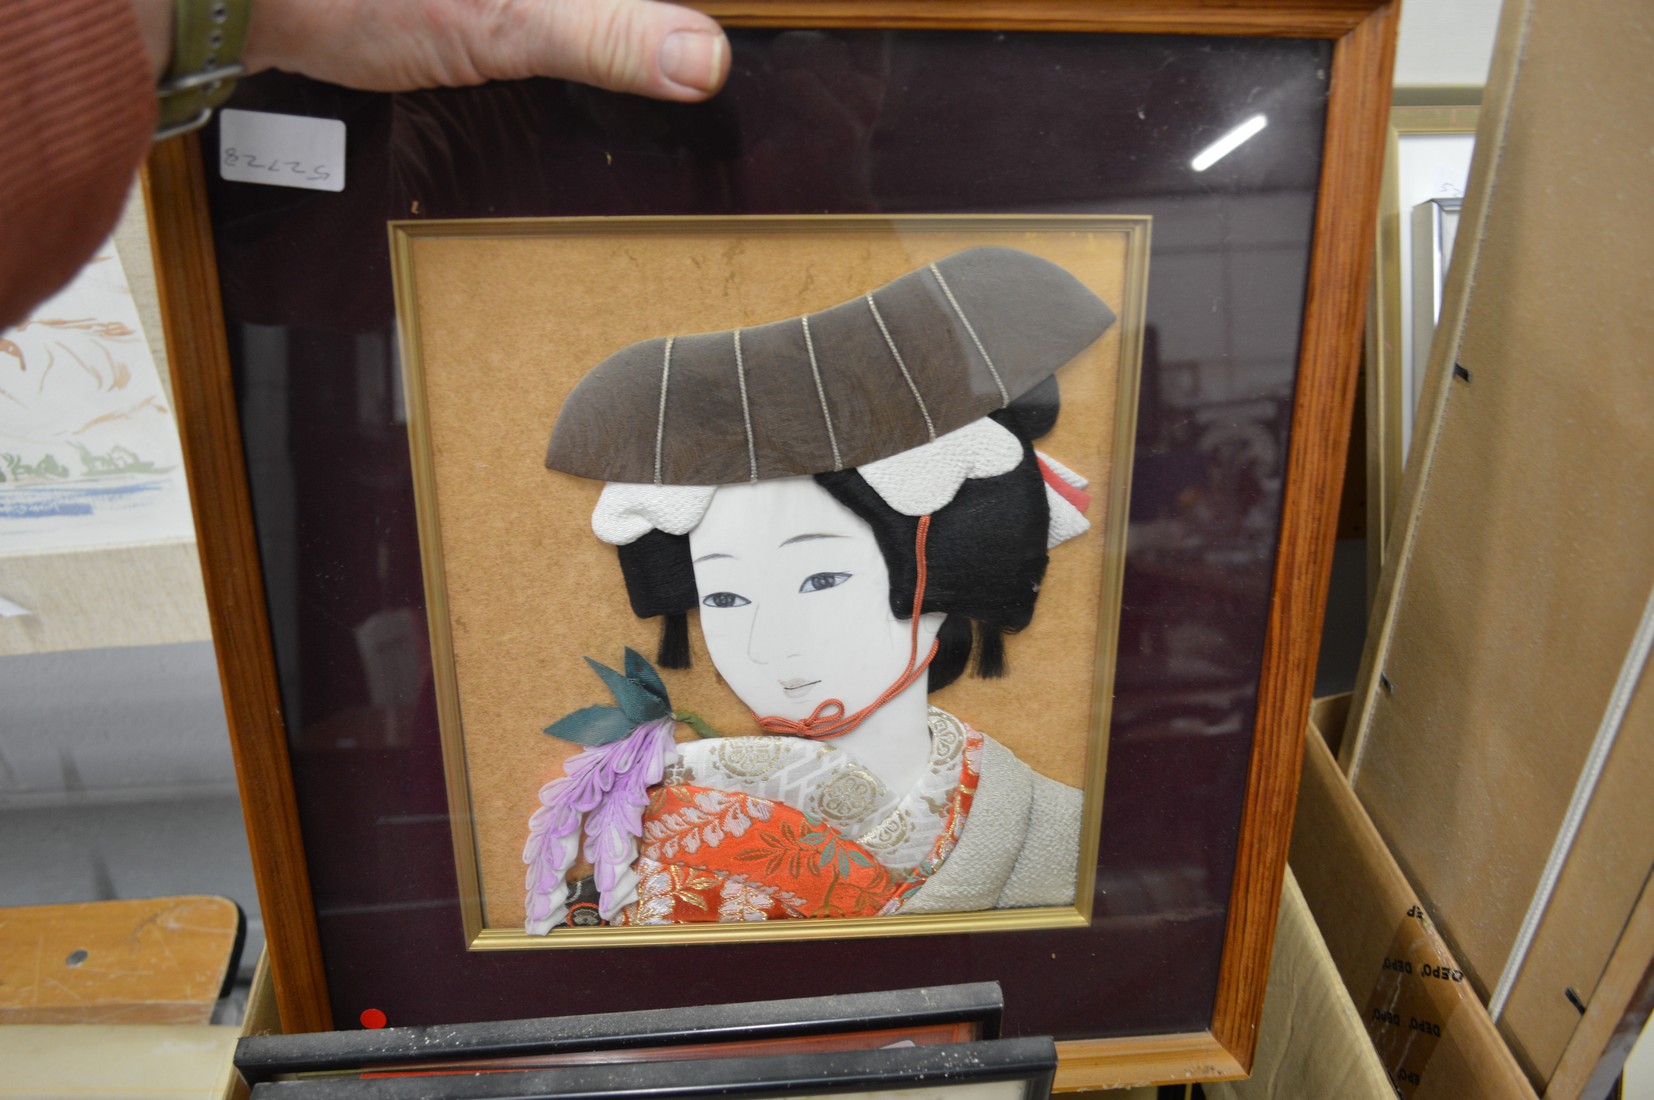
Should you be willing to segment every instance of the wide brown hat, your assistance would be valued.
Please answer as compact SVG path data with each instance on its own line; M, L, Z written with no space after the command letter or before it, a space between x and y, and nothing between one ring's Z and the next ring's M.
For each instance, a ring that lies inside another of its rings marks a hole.
M568 396L552 434L545 464L551 469L610 482L675 485L717 485L854 468L926 443L1003 407L1048 377L1098 338L1116 319L1113 311L1068 271L1049 261L1008 247L977 247L926 265L867 294L818 312L749 328L645 340L622 349L596 365Z

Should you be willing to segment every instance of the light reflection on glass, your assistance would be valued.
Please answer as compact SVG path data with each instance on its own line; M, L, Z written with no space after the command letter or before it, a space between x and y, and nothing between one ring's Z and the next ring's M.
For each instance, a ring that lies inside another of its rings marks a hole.
M1260 132L1268 125L1266 116L1259 114L1249 118L1225 134L1197 155L1191 162L1192 169L1197 172L1203 172Z

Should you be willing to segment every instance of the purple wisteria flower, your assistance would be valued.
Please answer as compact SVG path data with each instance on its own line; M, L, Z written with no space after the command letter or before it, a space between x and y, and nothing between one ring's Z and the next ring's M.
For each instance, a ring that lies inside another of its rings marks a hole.
M660 781L666 766L675 759L674 722L670 717L642 724L621 740L581 751L565 763L565 774L541 787L541 806L531 815L524 861L528 865L525 927L529 934L543 935L565 920L567 891L565 877L580 847L577 838L584 820L585 855L594 864L600 915L608 921L637 898L637 876L633 870L649 788Z
M702 737L711 734L694 715L674 714L661 677L645 659L629 648L625 652L625 675L586 658L614 695L617 705L582 708L546 728L546 733L587 746L564 763L564 775L545 784L539 792L540 806L531 816L523 860L528 867L526 877L525 930L532 935L545 935L567 916L567 874L581 848L576 838L584 824L584 855L592 863L599 896L599 915L607 922L637 898L638 877L634 869L650 787L661 780L666 766L677 759L674 736L677 720L688 722Z

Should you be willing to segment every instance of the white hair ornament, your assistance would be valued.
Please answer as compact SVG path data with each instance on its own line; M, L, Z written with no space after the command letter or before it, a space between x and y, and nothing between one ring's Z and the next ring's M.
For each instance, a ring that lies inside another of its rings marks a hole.
M710 503L717 486L693 486L616 483L605 484L592 517L593 531L601 541L615 545L628 545L653 529L658 529L671 534L684 535L698 525Z
M915 517L934 513L952 501L966 479L999 476L1015 468L1023 456L1022 445L1014 434L990 418L982 418L930 442L859 467L858 472L886 503L899 513Z
M1022 458L1022 444L1013 433L990 418L983 418L932 441L860 467L857 471L892 509L909 517L933 514L951 502L967 479L999 476L1014 470ZM607 483L592 516L592 529L600 540L615 545L628 545L654 528L675 535L687 535L703 518L717 487L620 483ZM1050 517L1048 548L1086 532L1091 526L1074 500L1083 501L1087 480L1043 453L1036 453L1042 468ZM1055 478L1073 491L1063 494L1052 486Z

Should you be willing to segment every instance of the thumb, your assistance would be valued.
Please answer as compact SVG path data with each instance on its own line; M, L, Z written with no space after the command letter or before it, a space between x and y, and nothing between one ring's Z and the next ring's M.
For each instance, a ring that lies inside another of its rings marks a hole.
M675 4L644 0L541 0L513 6L518 18L501 21L496 47L500 70L489 75L562 77L613 90L678 101L699 101L721 88L728 71L731 54L722 30L711 17Z

